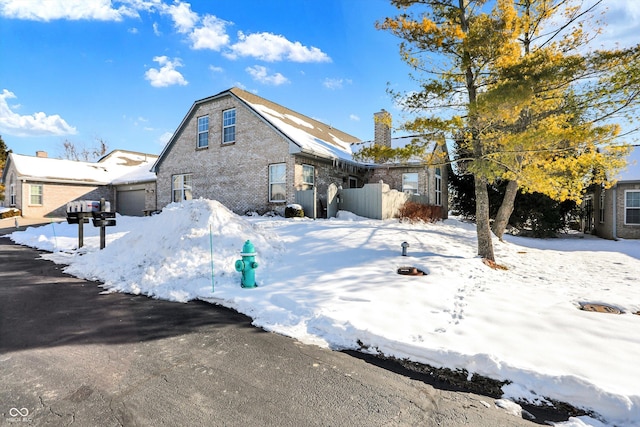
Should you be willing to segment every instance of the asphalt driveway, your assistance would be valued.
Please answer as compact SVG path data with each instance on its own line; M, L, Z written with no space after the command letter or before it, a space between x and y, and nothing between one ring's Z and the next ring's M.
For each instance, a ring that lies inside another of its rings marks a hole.
M127 426L191 425L214 426L317 426L323 425L522 426L533 424L495 407L490 397L435 388L425 382L381 368L361 358L302 344L294 340L255 328L248 317L227 309L200 302L179 303L156 300L141 296L103 292L98 283L78 279L64 274L59 266L41 259L38 251L13 244L7 237L0 239L0 424L22 422L32 425Z

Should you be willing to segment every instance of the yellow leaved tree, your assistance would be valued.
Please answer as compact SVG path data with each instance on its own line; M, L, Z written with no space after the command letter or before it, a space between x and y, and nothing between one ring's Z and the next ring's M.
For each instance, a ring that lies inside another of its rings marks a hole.
M621 120L632 122L637 119L640 82L639 47L605 50L589 49L594 38L584 29L600 1L584 9L580 1L564 0L474 0L392 0L402 13L378 23L378 28L389 31L401 38L400 56L414 71L413 77L420 89L407 93L391 92L399 104L416 115L401 126L406 130L424 135L431 140L455 140L457 169L473 175L476 207L475 215L478 240L478 256L495 262L490 224L488 184L507 180L507 191L492 230L500 238L510 216L517 191L540 192L558 200L572 199L579 200L585 188L596 178L604 182L623 166L627 149L620 138ZM417 139L406 151L421 152L425 140Z

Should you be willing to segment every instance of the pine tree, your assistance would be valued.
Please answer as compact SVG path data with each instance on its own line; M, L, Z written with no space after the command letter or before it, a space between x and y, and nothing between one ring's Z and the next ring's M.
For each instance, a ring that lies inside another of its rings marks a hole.
M11 150L8 150L6 145L0 134L0 175L4 169L4 168L6 164L6 160L10 151ZM5 186L0 181L0 200L4 200L5 195L4 194L5 190Z
M391 0L403 13L377 24L378 28L389 31L401 38L400 56L417 73L412 76L421 89L410 93L390 92L408 111L418 114L403 125L404 130L429 136L455 138L461 151L456 156L461 170L473 176L476 207L475 215L478 239L478 255L495 262L491 235L488 185L500 181L507 181L507 195L498 217L509 219L517 191L539 192L560 200L578 199L591 177L605 178L622 166L626 147L616 145L620 127L610 121L626 111L631 118L636 117L639 82L638 48L583 53L591 40L579 24L586 17L578 2L541 0L495 0L492 11L487 11L485 0Z

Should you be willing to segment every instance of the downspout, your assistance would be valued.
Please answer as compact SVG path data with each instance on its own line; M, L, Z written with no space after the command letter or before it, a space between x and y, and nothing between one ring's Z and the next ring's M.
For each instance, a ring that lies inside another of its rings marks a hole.
M613 215L612 213L613 218L612 223L612 236L613 240L618 240L617 233L617 214L616 210L617 202L617 185L613 187L612 196L612 209Z

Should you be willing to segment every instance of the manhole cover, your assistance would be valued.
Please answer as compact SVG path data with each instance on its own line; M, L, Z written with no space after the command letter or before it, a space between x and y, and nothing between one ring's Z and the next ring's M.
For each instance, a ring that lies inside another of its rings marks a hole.
M399 267L397 271L398 274L404 275L419 276L426 275L427 273L415 267Z
M615 307L609 305L596 303L583 303L580 308L585 311L588 311L604 313L618 314L622 314L621 310Z

